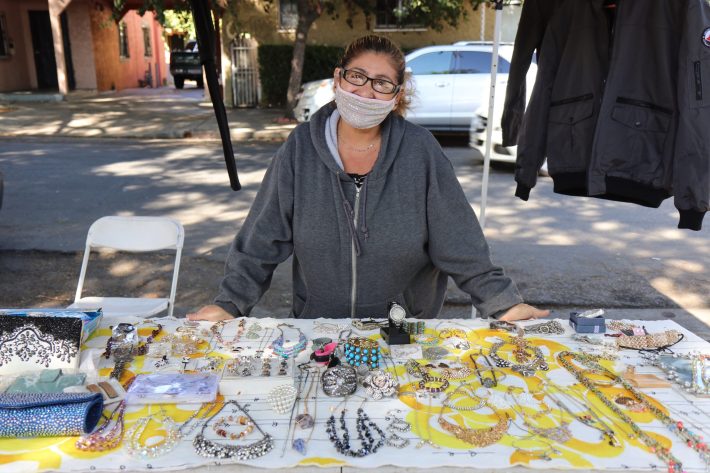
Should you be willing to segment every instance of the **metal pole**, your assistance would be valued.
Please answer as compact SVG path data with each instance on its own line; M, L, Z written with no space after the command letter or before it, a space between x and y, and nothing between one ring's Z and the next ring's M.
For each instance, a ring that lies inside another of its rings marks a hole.
M501 31L503 0L493 0L495 5L495 22L490 85L489 105L488 110L486 132L486 139L482 186L481 205L479 215L481 228L485 228L487 199L490 163L490 156L492 145L492 138L494 123L495 95L496 91L497 71L499 59L499 47Z

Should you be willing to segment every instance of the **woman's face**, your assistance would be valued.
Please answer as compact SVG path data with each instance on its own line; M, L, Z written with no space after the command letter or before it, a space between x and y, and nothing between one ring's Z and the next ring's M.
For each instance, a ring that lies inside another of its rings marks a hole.
M373 52L364 52L354 58L346 65L347 71L355 71L371 79L382 79L398 85L397 72L386 55ZM343 90L353 93L365 98L371 98L389 101L397 94L388 94L379 92L372 87L372 80L368 80L364 85L360 86L352 84L341 77L342 68L335 68L334 77L335 84L339 85Z

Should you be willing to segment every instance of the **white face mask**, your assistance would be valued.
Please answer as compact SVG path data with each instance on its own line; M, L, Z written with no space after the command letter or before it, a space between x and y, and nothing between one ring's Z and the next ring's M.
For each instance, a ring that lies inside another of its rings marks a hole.
M372 128L380 124L394 108L396 101L396 95L389 101L362 97L356 94L345 91L339 85L336 85L335 98L338 111L340 115L347 123L355 128L362 129Z

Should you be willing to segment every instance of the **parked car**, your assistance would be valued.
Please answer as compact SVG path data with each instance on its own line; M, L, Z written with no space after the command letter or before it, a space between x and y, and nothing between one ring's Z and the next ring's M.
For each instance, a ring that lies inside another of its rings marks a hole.
M490 73L492 57L492 43L464 42L447 45L430 46L415 50L406 55L406 67L411 71L414 88L414 95L411 107L407 114L407 119L434 131L459 132L465 133L469 131L472 118L480 105L487 102L490 80ZM307 121L314 112L334 98L333 87L333 78L304 83L295 111L296 118L300 121ZM513 49L512 45L505 44L499 48L500 55L497 81L504 90Z
M504 147L502 144L502 129L501 122L505 98L507 78L496 91L494 113L494 121L492 135L492 144L490 158L491 162L506 163L515 164L517 157L517 146ZM487 133L488 98L484 102L476 111L470 124L469 135L469 147L476 149L480 152L480 159L484 158ZM532 63L526 77L526 105L530 98L535 81L537 70L537 65ZM540 171L540 175L547 175L547 165L545 161Z
M185 80L191 80L196 82L198 88L203 88L203 81L202 68L197 41L189 41L183 51L172 51L170 55L170 71L173 76L176 89L183 89Z

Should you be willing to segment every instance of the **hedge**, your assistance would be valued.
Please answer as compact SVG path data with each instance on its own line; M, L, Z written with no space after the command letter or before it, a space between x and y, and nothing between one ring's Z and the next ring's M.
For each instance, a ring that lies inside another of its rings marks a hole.
M293 45L259 45L258 50L258 56L262 98L262 106L285 106L293 52ZM340 47L313 45L307 45L304 60L304 69L302 83L320 79L324 79L332 76L333 70L342 56L344 49Z

